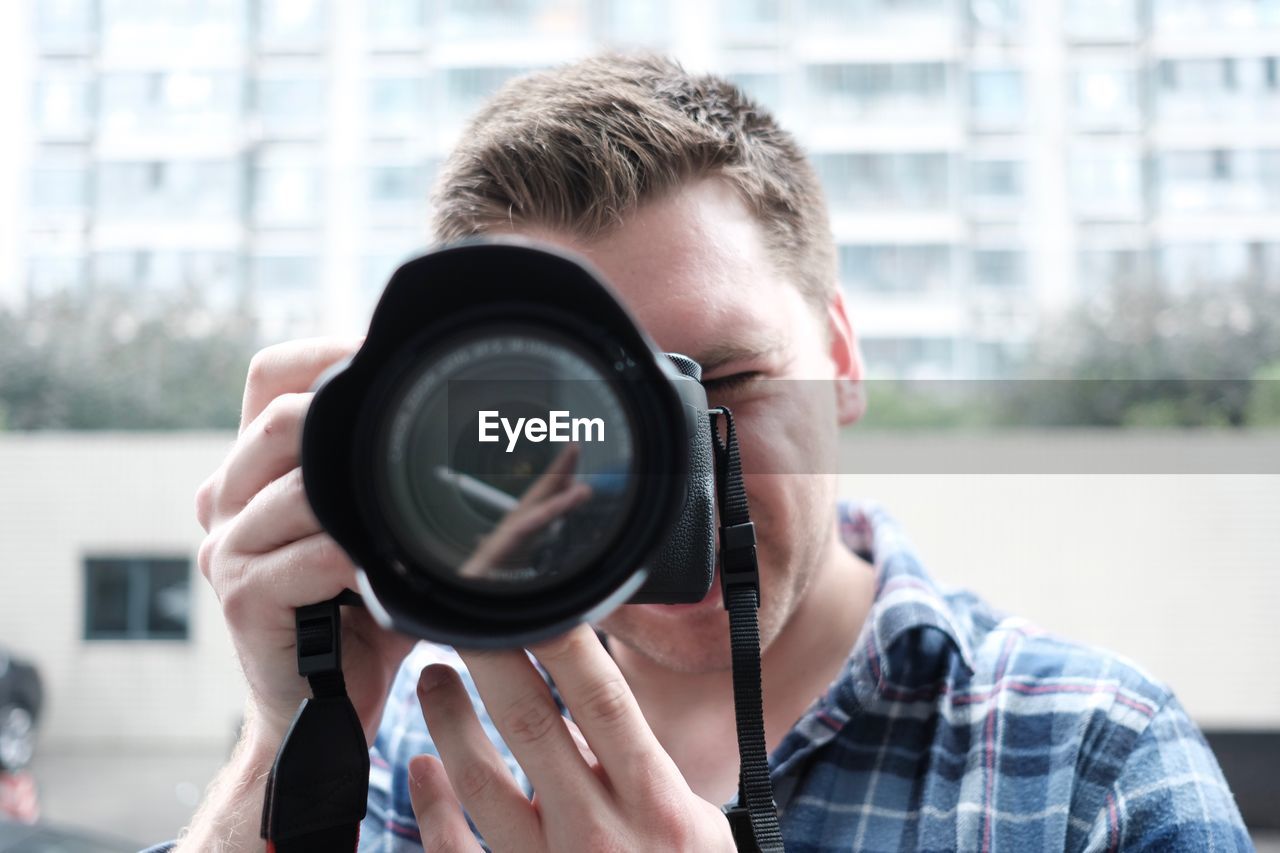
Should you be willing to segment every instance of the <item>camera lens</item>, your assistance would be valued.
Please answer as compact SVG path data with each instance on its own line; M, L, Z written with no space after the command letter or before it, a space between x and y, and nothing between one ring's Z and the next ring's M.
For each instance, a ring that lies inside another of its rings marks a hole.
M569 338L543 326L509 324L459 332L427 347L389 389L374 436L372 483L379 510L393 538L425 581L437 581L500 595L521 595L567 581L602 555L630 515L635 495L634 420L600 360Z

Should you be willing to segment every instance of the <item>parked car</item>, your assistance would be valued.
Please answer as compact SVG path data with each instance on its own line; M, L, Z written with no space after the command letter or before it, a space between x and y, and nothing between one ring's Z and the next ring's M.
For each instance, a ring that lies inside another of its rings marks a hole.
M35 745L36 733L42 707L43 693L38 673L33 665L16 659L4 649L0 649L0 772L15 772L25 767L31 760Z

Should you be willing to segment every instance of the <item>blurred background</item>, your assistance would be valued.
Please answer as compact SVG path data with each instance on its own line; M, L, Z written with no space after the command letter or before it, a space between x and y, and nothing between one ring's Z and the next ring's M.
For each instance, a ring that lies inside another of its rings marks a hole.
M845 436L853 460L841 492L885 500L904 521L936 575L1061 632L1129 654L1172 685L1212 739L1262 848L1280 850L1280 662L1280 530L1280 179L1280 0L714 0L646 4L616 0L12 0L0 4L0 582L0 757L27 769L0 775L0 811L144 842L176 835L232 741L244 693L219 612L193 565L200 537L191 497L232 443L247 359L258 346L294 336L361 332L391 270L427 245L428 188L468 114L508 77L608 48L649 47L734 79L792 128L813 158L828 192L844 287L874 383L869 421ZM919 440L944 435L953 455L992 430L1028 443L1040 457L1092 459L1089 443L1174 436L1168 455L1226 453L1231 465L1135 471L859 472L858 459L911 456ZM924 379L953 388L1012 387L1014 405L982 406Z

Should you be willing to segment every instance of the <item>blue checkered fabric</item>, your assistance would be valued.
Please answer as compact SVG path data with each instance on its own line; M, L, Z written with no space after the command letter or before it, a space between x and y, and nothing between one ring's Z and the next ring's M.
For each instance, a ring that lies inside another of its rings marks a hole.
M851 503L838 507L844 544L874 565L879 580L874 607L842 673L798 721L769 758L788 853L831 851L994 851L1089 850L1232 851L1253 849L1230 791L1204 739L1168 688L1122 657L1058 638L1019 618L999 613L968 592L944 590L932 580L895 522L878 505ZM421 644L400 671L373 752L370 807L362 832L361 852L395 853L422 850L408 792L407 762L414 754L434 751L415 698L416 676L428 662L448 662L461 670L482 722L527 791L528 783L488 718L461 663L450 650Z

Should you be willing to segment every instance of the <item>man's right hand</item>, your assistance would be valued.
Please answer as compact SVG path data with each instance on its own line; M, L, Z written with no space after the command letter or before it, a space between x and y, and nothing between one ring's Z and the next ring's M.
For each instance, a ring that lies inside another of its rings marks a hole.
M189 842L205 832L225 832L249 815L231 815L247 806L228 798L251 799L259 784L302 699L310 695L308 684L297 672L294 608L328 600L356 586L355 568L337 543L323 532L305 497L299 460L302 419L313 396L309 389L324 370L357 350L360 340L311 339L275 345L258 353L251 362L245 388L239 437L224 462L201 486L196 497L197 517L208 534L200 548L198 564L219 600L248 685L249 699L241 745L222 781L210 793L188 836ZM371 743L392 680L415 640L380 628L363 608L343 608L343 666L347 689ZM225 849L262 849L250 844L231 844ZM249 809L262 807L260 795Z

